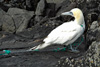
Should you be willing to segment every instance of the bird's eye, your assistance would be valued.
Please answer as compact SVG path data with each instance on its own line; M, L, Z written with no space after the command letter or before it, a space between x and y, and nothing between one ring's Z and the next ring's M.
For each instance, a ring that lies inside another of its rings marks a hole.
M70 12L71 15L73 15L73 12Z

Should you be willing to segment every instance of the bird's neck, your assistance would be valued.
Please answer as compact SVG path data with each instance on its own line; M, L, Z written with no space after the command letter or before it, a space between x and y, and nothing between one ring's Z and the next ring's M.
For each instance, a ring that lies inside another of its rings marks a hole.
M81 25L82 28L82 25L85 30L85 24L84 17L82 17L77 19L76 20L76 17L74 21L78 24Z
M80 18L75 17L75 20L74 21L79 24L81 25L84 21L84 17L80 17Z

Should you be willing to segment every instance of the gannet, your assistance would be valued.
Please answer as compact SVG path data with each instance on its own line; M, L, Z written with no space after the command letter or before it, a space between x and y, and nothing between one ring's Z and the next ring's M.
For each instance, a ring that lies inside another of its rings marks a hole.
M51 31L49 35L43 40L44 43L34 47L29 50L33 50L42 49L44 48L51 45L57 44L66 45L66 46L71 44L77 40L83 33L85 29L85 24L84 17L82 12L79 8L75 8L70 11L62 13L61 15L70 15L74 17L75 19L74 20L69 22L65 22ZM72 48L71 46L71 50L75 51L72 49Z

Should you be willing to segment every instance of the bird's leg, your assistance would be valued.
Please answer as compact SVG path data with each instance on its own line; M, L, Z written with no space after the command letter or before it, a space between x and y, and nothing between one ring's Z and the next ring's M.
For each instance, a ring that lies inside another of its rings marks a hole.
M83 40L83 36L81 39L81 41L78 45L77 43L77 46L76 45L76 44L70 44L70 48L72 51L73 52L78 52L80 51L76 49L78 48L81 43L82 45ZM72 45L76 46L77 47L72 47L74 46Z
M71 43L70 46L71 51L76 53L80 51L75 49L71 46L73 45Z
M78 44L76 45L79 45L74 48L77 49L82 43L84 38L83 37L82 35L81 42Z

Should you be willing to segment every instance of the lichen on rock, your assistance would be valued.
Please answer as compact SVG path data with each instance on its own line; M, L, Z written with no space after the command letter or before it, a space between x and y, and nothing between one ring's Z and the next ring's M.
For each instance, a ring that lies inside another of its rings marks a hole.
M64 58L60 60L57 66L58 67L62 66L63 67L68 67L66 66L71 67L79 67L77 66L82 67L89 67L87 66L92 67L99 67L100 65L100 42L98 42L94 41L87 51L87 52L83 54L83 56L75 58ZM63 60L63 61L62 62L62 60Z

